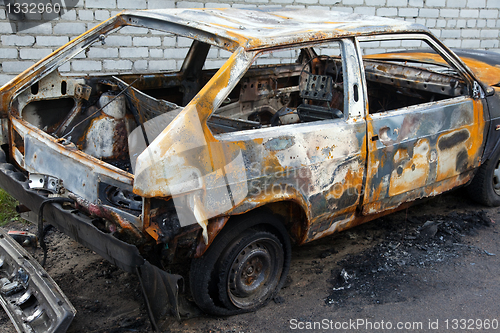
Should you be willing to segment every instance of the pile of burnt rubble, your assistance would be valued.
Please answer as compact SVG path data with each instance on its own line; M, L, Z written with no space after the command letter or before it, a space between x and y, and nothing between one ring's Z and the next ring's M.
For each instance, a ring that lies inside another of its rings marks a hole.
M415 269L432 267L439 263L452 263L452 259L473 252L488 256L495 256L496 254L469 244L466 237L476 235L478 229L492 227L495 222L483 211L468 213L458 213L454 212L447 215L433 215L414 217L409 217L402 223L389 216L382 219L377 225L382 228L382 241L373 247L359 254L351 255L338 262L337 268L332 270L330 280L332 288L329 295L325 301L327 305L343 305L348 298L362 297L372 299L374 303L379 303L404 301L408 295L401 293L398 287L402 285L411 285L415 279L413 275Z

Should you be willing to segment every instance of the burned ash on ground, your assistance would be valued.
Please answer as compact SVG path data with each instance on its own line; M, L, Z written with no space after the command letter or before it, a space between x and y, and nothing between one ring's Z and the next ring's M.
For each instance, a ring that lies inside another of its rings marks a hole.
M353 306L359 302L366 304L367 300L375 304L403 302L411 298L419 297L417 290L426 290L421 286L427 282L418 278L421 270L439 269L439 265L455 265L456 258L470 254L486 256L492 256L496 255L476 246L470 245L467 239L476 235L478 229L494 228L494 222L483 210L470 213L459 213L453 212L447 215L408 216L403 223L391 215L377 220L377 225L382 231L382 241L376 245L358 254L351 254L339 261L337 267L331 271L331 288L325 303L331 307L345 306L348 301Z

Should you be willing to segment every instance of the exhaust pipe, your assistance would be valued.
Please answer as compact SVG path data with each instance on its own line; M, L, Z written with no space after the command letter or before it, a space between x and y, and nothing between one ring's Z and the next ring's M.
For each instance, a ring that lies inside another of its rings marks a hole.
M16 212L19 214L31 211L31 209L30 209L26 206L22 204L20 204L15 207Z

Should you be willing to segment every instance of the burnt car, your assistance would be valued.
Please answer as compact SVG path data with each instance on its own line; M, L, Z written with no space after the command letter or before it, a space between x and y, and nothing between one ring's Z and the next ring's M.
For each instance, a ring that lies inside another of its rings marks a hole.
M41 231L44 220L126 271L138 274L153 322L168 313L179 317L179 289L185 285L183 296L194 301L204 312L217 315L231 315L260 308L275 296L284 283L290 266L291 248L380 217L420 200L466 185L475 199L487 205L500 205L499 90L500 56L484 51L451 51L423 26L409 22L328 11L280 9L253 10L229 9L178 9L123 12L93 28L26 70L0 89L1 123L0 185L36 215ZM193 41L179 69L146 74L74 75L58 71L66 62L104 42L112 34L127 26L147 28L174 38L184 37ZM29 317L37 306L19 310ZM12 264L11 272L18 272L20 264ZM48 309L40 299L38 309ZM58 317L48 314L41 321ZM25 282L23 292L31 287Z

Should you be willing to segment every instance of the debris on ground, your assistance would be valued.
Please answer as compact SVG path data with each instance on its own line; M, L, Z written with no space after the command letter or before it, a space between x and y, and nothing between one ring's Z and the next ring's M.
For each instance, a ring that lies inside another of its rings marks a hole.
M402 285L411 286L413 269L417 268L432 267L438 263L450 263L452 259L472 251L480 255L494 256L494 254L482 249L463 243L464 236L473 236L477 234L477 229L491 227L493 222L483 210L471 213L459 213L453 212L447 215L414 216L405 223L395 221L393 217L388 216L381 219L380 228L387 228L391 232L385 232L385 238L377 245L361 253L347 256L338 263L338 268L332 270L330 282L332 286L330 294L325 301L327 305L341 305L350 298L358 297L371 298L377 305L389 301L394 302L405 301L406 297L399 287Z

